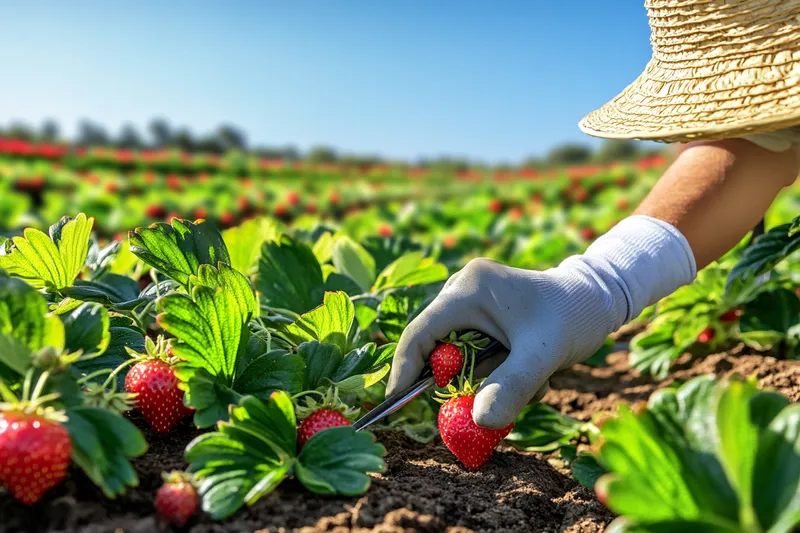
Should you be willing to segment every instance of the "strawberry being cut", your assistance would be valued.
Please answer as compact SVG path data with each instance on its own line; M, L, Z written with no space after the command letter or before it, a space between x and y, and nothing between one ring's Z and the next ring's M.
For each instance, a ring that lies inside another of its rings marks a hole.
M324 408L315 411L303 420L298 427L297 432L297 443L300 448L314 435L320 431L333 427L346 426L351 426L350 420L341 413L332 409Z
M189 475L183 472L176 471L164 476L165 482L157 491L155 504L158 514L166 521L176 527L183 527L196 511L199 503L199 498Z
M471 395L459 395L451 398L444 403L439 411L438 420L439 430L443 441L450 451L468 468L475 470L479 468L487 461L495 447L509 434L513 427L513 423L504 428L495 430L481 427L473 421L472 412L475 397Z
M129 371L125 380L125 392L136 394L135 401L137 409L155 430L162 433L169 432L175 425L179 421L192 413L191 409L184 405L184 392L178 388L179 381L175 375L173 366L177 360L172 354L168 344L163 338L159 338L156 344L148 338L146 344L147 354L133 354L139 361Z
M464 356L460 347L454 344L448 343L443 343L436 346L430 357L430 362L434 376L436 386L442 388L447 386L451 381L462 369L464 361Z

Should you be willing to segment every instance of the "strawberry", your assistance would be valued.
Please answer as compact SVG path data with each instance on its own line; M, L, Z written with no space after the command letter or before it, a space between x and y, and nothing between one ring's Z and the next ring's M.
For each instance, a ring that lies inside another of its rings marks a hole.
M146 207L145 212L145 216L153 218L163 218L166 212L163 206L156 204L151 204Z
M720 320L727 323L736 322L739 320L743 313L740 308L733 308L720 316Z
M379 236L386 238L388 238L392 236L393 232L393 230L391 226L387 224L380 224L377 231Z
M206 209L202 207L198 207L194 210L193 215L195 219L204 219L206 218L208 214Z
M290 205L294 206L298 205L300 201L300 197L298 193L294 191L289 191L287 195L287 201Z
M448 235L443 238L442 243L445 248L453 248L457 245L457 241L456 237L451 235Z
M617 202L617 209L622 210L626 210L630 207L629 200L626 198L620 198Z
M157 512L167 522L176 527L183 527L196 511L199 503L199 497L189 475L182 472L173 472L164 476L165 483L157 491L155 502Z
M178 388L179 381L175 375L173 365L177 359L171 355L171 347L162 336L155 342L148 337L146 341L146 354L138 354L129 350L130 354L139 361L128 371L124 386L127 393L136 394L136 408L156 431L163 433L170 431L175 424L193 412L183 402L184 392Z
M708 327L702 331L697 337L697 341L701 343L707 343L711 342L714 338L716 334L715 329L711 327Z
M347 426L351 425L350 420L341 413L333 409L327 408L317 409L301 422L297 429L297 439L298 447L302 448L309 439L318 432L332 427Z
M581 238L588 241L595 239L595 234L594 232L591 228L585 227L580 230L580 232Z
M495 430L481 427L473 421L472 414L474 399L474 395L456 395L445 402L440 409L438 417L438 425L443 441L448 448L467 468L475 470L481 467L489 458L493 450L510 432L514 424L510 424L504 428Z
M489 203L489 208L490 212L497 214L501 212L503 208L503 203L501 200L497 199L492 199Z
M19 502L28 505L37 502L45 492L59 483L64 479L70 459L71 449L71 439L66 429L59 423L36 414L19 411L0 412L0 481Z
M443 343L436 346L430 357L430 362L433 372L436 385L441 388L446 387L455 376L461 371L464 361L464 356L460 348L453 344L447 343Z
M225 226L229 226L233 224L235 220L234 215L229 211L224 211L220 216L220 223Z

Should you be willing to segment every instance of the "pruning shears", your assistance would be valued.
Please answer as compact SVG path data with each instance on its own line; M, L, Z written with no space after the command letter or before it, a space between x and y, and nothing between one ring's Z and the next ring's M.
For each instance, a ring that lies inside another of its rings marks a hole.
M373 423L395 412L435 384L431 363L425 365L418 381L406 389L398 392L388 397L381 403L355 422L352 427L357 431L361 430ZM475 365L495 355L507 352L506 348L498 341L488 336L483 336L489 339L489 343L475 354Z

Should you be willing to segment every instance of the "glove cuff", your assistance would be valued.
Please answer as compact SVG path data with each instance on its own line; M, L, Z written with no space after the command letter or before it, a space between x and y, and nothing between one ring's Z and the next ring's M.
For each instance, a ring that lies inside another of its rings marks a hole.
M567 301L560 301L558 307L562 309L573 308L574 322L588 328L593 336L606 336L639 315L643 310L682 286L691 283L696 275L696 261L686 238L672 225L652 217L637 215L625 219L593 243L584 254L568 258L556 269L572 286L581 289L571 291Z

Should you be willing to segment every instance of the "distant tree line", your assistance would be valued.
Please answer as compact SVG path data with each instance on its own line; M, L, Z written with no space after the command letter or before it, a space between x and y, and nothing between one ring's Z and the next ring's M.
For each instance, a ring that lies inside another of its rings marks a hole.
M105 146L131 150L176 148L188 152L202 152L222 154L232 150L247 151L267 159L279 159L287 161L305 160L316 163L336 163L358 166L370 166L392 162L375 155L355 155L342 153L329 146L317 146L304 153L294 146L274 147L249 145L246 133L234 125L223 124L210 134L195 135L187 127L173 127L163 118L155 118L148 124L146 136L142 134L131 124L124 125L117 135L112 135L101 125L89 120L81 120L75 138L70 141L79 147L96 146ZM543 157L530 157L521 164L525 167L539 169L556 166L584 164L631 160L652 154L660 150L647 149L640 143L634 141L608 140L595 149L588 145L576 143L566 143L554 147ZM17 121L4 128L0 124L0 136L38 142L62 142L59 125L53 120L47 120L38 128ZM463 158L442 156L437 158L426 158L414 162L416 166L462 171L472 168L490 166ZM510 169L512 165L492 165L499 170Z

